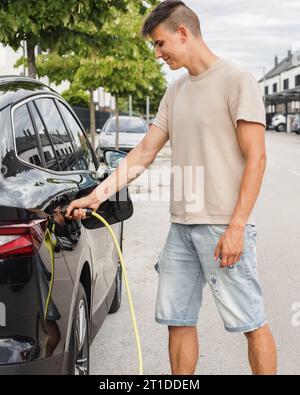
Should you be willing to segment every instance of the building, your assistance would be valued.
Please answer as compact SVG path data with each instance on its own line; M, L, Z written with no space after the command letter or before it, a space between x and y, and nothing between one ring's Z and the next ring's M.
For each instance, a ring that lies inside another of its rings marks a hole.
M277 54L274 59L274 67L268 72L259 81L260 86L263 93L266 107L267 118L277 113L284 114L290 122L288 122L288 129L295 113L300 113L300 52L298 51L293 53L289 50L286 57L279 62Z

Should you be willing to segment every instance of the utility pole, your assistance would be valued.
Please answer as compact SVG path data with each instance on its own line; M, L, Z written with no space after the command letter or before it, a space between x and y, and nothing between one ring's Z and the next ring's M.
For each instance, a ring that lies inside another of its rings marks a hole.
M132 95L129 95L129 116L132 116Z
M262 70L263 74L263 94L265 109L266 107L266 67L264 66L259 66L258 68Z
M150 98L151 97L147 96L146 101L146 116L147 124L149 127L150 113Z

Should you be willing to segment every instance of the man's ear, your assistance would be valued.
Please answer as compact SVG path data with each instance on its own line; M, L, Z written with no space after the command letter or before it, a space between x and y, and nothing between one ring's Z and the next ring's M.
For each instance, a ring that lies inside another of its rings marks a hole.
M177 29L176 30L179 35L182 42L185 42L187 38L188 34L188 32L187 28L183 25L179 25Z

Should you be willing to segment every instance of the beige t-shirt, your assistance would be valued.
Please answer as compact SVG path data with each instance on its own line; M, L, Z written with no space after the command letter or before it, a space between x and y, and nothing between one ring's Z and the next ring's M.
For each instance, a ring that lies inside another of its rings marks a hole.
M265 112L262 95L257 82L253 75L235 62L223 58L219 58L209 69L197 76L192 76L185 74L168 87L160 104L154 124L168 134L172 148L171 189L170 204L171 222L186 224L228 224L231 219L238 199L241 182L245 164L245 160L238 142L236 128L238 119L255 122L265 125ZM252 214L248 220L248 224L256 224Z

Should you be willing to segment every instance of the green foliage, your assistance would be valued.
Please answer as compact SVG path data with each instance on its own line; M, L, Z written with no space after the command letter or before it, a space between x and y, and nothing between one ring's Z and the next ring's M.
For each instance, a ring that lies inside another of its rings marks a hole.
M62 96L68 101L70 105L74 106L87 107L89 106L89 97L88 93L75 87L71 85L69 89L62 92Z
M0 42L17 50L20 46L22 40L30 41L34 45L38 45L44 50L51 48L55 48L61 54L72 49L76 53L84 52L84 47L87 43L91 45L96 44L97 38L97 34L101 29L103 25L109 18L111 14L111 10L115 8L125 13L129 0L47 0L9 0L1 1L0 16Z
M138 9L139 2L129 2L126 14L111 8L111 15L103 25L101 34L98 38L97 46L106 50L99 51L92 47L85 47L86 57L70 52L61 57L58 52L52 52L38 57L37 68L39 76L48 76L52 82L59 84L64 80L68 80L78 89L84 90L95 89L101 86L119 98L133 94L135 107L144 114L145 108L146 96L150 95L152 111L155 111L164 92L166 85L161 69L161 65L157 62L148 43L141 39L140 30L144 20Z

